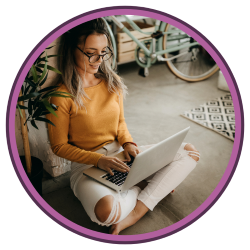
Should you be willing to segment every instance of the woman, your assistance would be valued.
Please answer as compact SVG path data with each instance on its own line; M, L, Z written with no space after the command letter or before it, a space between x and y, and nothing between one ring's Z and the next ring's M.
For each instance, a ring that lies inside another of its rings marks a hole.
M58 80L59 90L71 93L75 98L52 97L50 102L58 106L57 117L51 114L46 116L57 126L48 125L50 141L53 152L57 155L72 161L70 182L73 192L80 201L91 220L101 225L111 226L110 233L117 234L122 230L136 223L149 209L153 210L154 206L183 181L196 165L199 158L199 152L190 144L182 144L172 163L125 192L118 193L111 189L90 179L82 174L83 170L94 165L112 174L113 169L122 172L130 171L125 162L113 156L124 150L124 155L127 161L130 161L130 155L135 157L140 151L130 135L125 122L123 108L123 98L126 93L126 87L119 76L111 69L112 48L110 40L104 21L100 19L96 19L78 26L63 35L60 43L58 67L62 74Z

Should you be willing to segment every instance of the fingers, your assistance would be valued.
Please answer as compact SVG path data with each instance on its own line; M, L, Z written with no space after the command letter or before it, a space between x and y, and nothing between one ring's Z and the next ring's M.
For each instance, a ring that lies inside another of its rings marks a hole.
M142 152L139 148L136 148L137 155L138 154Z
M107 169L107 170L109 174L113 176L114 174L110 168Z
M106 168L106 170L109 174L113 176L115 174L112 172L112 168L113 169L119 172L124 172L124 173L129 171L129 167L123 168L123 166L117 164L119 163L115 162L112 164L112 166Z
M130 170L130 168L123 162L119 159L117 158L115 158L115 163L114 161L115 167L113 168L119 171L122 170L124 172L126 172ZM118 168L115 168L116 167Z
M132 144L128 143L128 145L127 143L124 149L124 154L126 158L130 161L131 160L129 155L134 156L132 157L137 157L135 156L141 152L141 151L138 147Z
M135 150L132 150L128 152L130 153L126 152L125 153L126 156L126 153L132 155L133 157L137 157L135 156L141 152L137 147Z
M113 176L115 174L111 171L114 170L115 170L119 172L129 172L130 170L130 169L123 161L116 157L110 157L104 156L100 158L98 162L98 167L102 169L107 171L109 174ZM131 158L129 154L130 154L135 157L136 155L140 153L140 150L137 148L133 150L126 150L125 149L124 154L127 160L125 161L131 161Z
M124 152L125 158L129 161L131 161L131 159L128 152L125 150Z

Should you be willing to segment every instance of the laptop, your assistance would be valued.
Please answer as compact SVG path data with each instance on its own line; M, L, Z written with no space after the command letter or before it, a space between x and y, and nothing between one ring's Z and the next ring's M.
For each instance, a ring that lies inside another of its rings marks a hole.
M131 156L131 161L126 163L130 167L130 171L126 173L120 172L113 170L114 175L113 176L101 169L95 167L91 167L83 171L83 174L104 185L114 190L123 192L127 190L141 181L145 179L159 170L170 163L173 159L181 145L190 128L191 127L187 127L187 128L177 133L158 143L138 154L135 158ZM122 152L114 156L124 160L123 152Z

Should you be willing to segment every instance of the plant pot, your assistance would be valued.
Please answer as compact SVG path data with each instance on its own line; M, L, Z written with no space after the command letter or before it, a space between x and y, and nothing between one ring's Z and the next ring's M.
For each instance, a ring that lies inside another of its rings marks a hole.
M42 187L43 169L43 165L42 161L38 158L31 156L32 167L31 176L28 175L27 172L25 157L26 156L20 156L20 159L25 171L31 182L31 183L38 193L42 196Z

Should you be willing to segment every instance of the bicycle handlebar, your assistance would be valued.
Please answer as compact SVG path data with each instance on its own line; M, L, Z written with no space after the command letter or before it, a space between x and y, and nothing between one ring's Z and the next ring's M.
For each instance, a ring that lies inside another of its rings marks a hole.
M111 18L117 26L121 29L125 28L124 27L124 25L114 16L110 16Z

